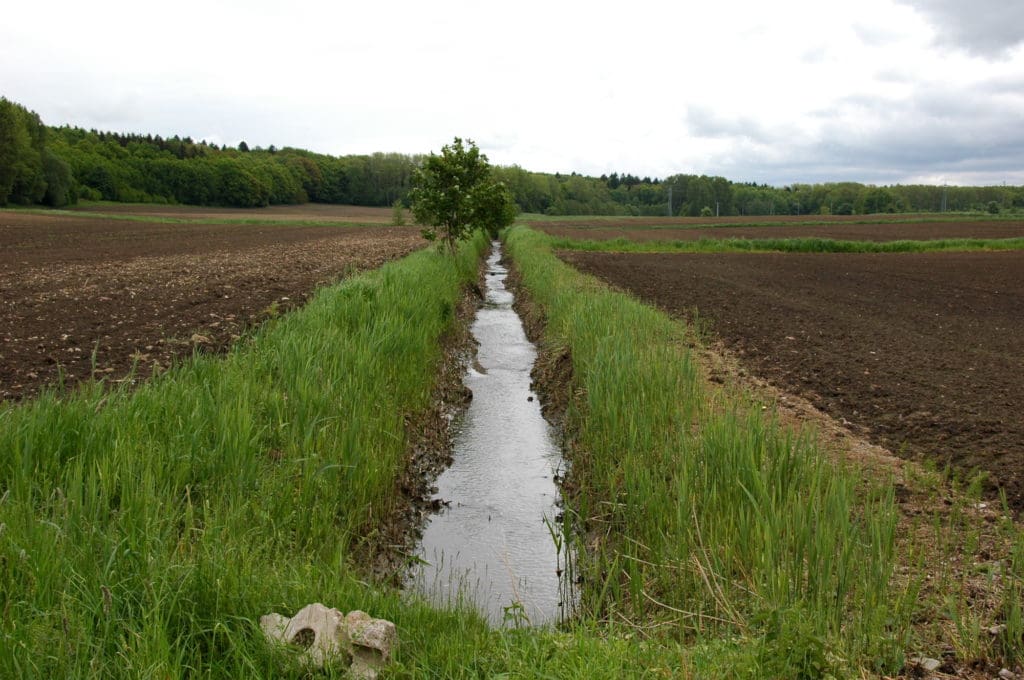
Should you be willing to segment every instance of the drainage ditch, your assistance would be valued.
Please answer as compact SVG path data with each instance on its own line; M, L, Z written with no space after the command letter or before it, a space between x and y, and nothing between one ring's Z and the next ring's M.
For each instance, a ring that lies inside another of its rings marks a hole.
M564 467L556 431L542 416L539 399L531 389L530 375L537 353L512 305L514 296L505 286L507 271L501 264L501 245L495 242L487 263L485 299L470 330L478 345L475 359L463 379L474 395L468 409L453 422L453 464L438 477L436 498L441 508L426 525L417 557L419 562L411 577L411 586L440 606L468 605L478 610L493 625L540 625L556 623L570 614L571 590L566 565L568 555L562 536L560 498L555 479Z

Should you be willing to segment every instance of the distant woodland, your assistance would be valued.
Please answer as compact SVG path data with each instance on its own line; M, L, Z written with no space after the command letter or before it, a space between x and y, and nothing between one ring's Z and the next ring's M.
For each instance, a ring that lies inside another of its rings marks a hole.
M245 141L233 149L191 139L45 126L36 113L0 97L0 204L63 206L86 200L248 207L313 202L384 206L405 200L413 172L424 156L393 153L331 156L293 148L249 148ZM533 172L514 166L494 168L499 179L509 185L522 212L552 215L689 215L856 214L898 212L985 211L992 213L1024 208L1024 187L969 187L914 185L877 186L854 183L795 184L782 187L736 182L720 177L680 174L660 179L615 173L598 177Z

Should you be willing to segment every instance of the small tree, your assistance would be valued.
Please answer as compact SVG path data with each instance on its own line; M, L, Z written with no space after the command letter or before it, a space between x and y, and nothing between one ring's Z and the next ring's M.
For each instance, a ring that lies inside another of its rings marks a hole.
M396 198L392 204L392 219L391 224L394 226L405 226L405 211L402 202L400 198Z
M470 139L465 146L460 138L456 137L451 145L444 146L440 155L431 154L414 174L409 196L414 216L419 223L426 226L423 236L432 240L437 237L437 227L450 249L454 250L457 241L466 237L477 229L485 229L493 235L513 222L518 210L510 192L503 183L493 181L487 158Z

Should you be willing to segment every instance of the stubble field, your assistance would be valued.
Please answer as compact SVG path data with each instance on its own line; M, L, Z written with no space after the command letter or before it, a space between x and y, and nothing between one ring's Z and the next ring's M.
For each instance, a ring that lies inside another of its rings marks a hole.
M383 222L384 210L315 206L263 212L164 207L154 208L103 206L103 210L132 216L131 220L63 213L36 214L19 211L0 212L0 399L21 399L37 393L44 386L96 377L117 382L133 375L146 376L197 349L210 350L226 347L251 325L303 302L319 286L331 283L351 272L373 268L426 245L416 229L410 227L338 226L343 219ZM301 221L301 225L231 223L233 219L251 218L254 214L268 221ZM179 222L139 221L139 217L174 217ZM308 221L331 221L332 225L304 226Z

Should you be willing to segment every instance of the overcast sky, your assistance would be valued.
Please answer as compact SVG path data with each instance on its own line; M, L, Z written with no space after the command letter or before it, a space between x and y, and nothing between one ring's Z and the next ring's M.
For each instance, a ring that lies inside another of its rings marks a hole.
M0 94L37 111L47 124L192 137L222 144L294 146L336 155L380 151L433 152L456 136L474 139L493 162L546 172L629 173L661 177L680 172L716 174L735 180L775 184L840 180L888 183L1024 184L1024 0L836 0L619 2L524 0L513 3L384 0L380 2L232 0L178 0L173 3L57 0L45 3L7 3L0 29Z

